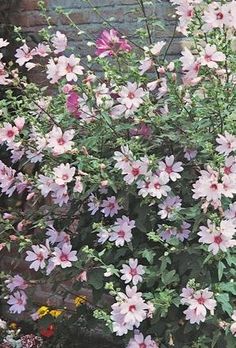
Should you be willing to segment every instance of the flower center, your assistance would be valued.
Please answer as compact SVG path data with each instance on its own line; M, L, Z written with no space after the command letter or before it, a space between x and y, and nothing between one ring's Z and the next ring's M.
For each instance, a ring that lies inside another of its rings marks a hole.
M118 236L122 238L124 238L125 234L126 233L122 230L118 231Z
M213 184L209 187L213 190L216 191L218 188L217 184Z
M198 303L202 305L203 304L205 303L205 299L201 296L197 301Z
M216 15L217 20L219 20L223 19L224 16L222 12L218 12Z
M11 138L12 137L14 136L14 132L12 130L8 130L7 133L7 137Z
M130 305L129 307L129 311L132 312L134 312L136 310L136 306L134 305Z
M215 236L214 238L214 242L219 245L222 241L222 240L221 236Z
M139 346L139 348L147 348L147 347L145 343L141 343Z
M130 274L133 276L137 275L137 271L136 268L131 268L130 270Z
M208 62L212 60L212 56L211 55L207 55L207 53L204 58L205 58L206 62L207 60Z
M231 168L232 167L224 167L224 173L228 175L231 173L232 173Z
M38 253L40 254L37 254L37 258L39 261L43 261L44 257L42 253Z
M155 190L156 189L160 189L161 186L160 185L157 181L154 185Z
M72 67L69 63L66 68L67 73L69 73L73 72L73 65Z
M172 173L173 169L172 171L172 166L166 166L166 167L165 171L169 174Z
M60 145L64 145L65 144L65 140L63 138L59 138L58 141L59 146Z
M69 178L67 174L64 174L62 177L63 180L68 180L68 178Z
M67 261L68 261L68 255L62 253L60 257L60 259L62 262Z
M132 168L131 174L132 172L133 176L135 176L139 175L140 171L139 172L139 168Z
M130 99L134 99L135 98L135 94L133 92L129 92L128 95L129 100Z

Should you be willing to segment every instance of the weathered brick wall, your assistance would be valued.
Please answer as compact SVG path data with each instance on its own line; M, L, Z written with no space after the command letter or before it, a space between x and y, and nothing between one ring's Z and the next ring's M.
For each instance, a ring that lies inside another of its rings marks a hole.
M70 11L72 20L78 25L80 29L86 32L94 39L98 36L99 32L104 28L103 19L95 12L91 6L97 8L103 17L107 20L113 16L112 25L127 35L133 35L135 29L140 25L137 21L137 12L132 12L139 7L137 0L91 0L90 4L83 0L46 0L49 15L51 18L51 22L54 27L67 34L72 44L82 52L88 52L87 45L85 51L85 43L84 36L78 36L76 30L72 30L67 19L63 16L56 13L55 9L60 6L65 10ZM10 24L22 27L24 33L31 39L37 41L38 39L38 31L44 27L46 22L40 14L38 6L38 0L0 0L0 22L6 21ZM161 39L171 39L175 25L175 21L172 17L173 13L173 8L168 0L164 0L160 1L156 0L155 8L152 11L156 18L164 22L166 26L165 32L157 27L155 34L153 38L155 42ZM179 45L180 37L177 36L169 52L169 56L176 55L179 51ZM1 12L1 6L3 6L3 10Z

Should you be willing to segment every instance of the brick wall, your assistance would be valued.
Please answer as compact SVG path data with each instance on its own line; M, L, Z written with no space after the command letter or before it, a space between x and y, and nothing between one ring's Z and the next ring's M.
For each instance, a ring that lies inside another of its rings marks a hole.
M134 31L139 25L137 22L137 12L132 12L139 7L136 0L92 0L89 5L85 0L46 0L48 11L53 27L67 34L73 46L84 52L89 53L82 36L78 36L76 30L72 30L67 19L63 16L56 13L55 9L59 6L71 12L71 17L80 29L88 33L94 40L104 27L103 20L93 9L91 5L97 8L106 20L113 17L112 25L127 35L133 36ZM38 41L38 32L46 23L40 14L38 7L38 0L0 0L0 23L12 24L17 26L21 26L23 31L28 38L33 41ZM165 23L166 28L165 32L157 27L153 40L155 42L161 39L170 39L174 29L175 21L172 17L173 9L169 1L165 0L160 1L156 0L156 4L152 12L156 19L161 20ZM180 37L176 37L172 46L169 52L170 56L176 55L179 51L179 45Z

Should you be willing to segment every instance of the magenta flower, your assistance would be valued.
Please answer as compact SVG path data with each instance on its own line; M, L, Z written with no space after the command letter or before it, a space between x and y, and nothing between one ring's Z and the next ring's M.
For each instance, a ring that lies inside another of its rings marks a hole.
M27 255L25 259L26 261L31 262L29 269L35 269L33 270L37 271L46 267L46 263L45 262L49 255L49 251L46 246L42 245L32 245L32 247L33 251L26 251Z
M72 90L72 92L71 90L67 96L66 103L66 107L67 111L77 118L79 118L79 117L81 113L78 109L79 109L79 97L78 93Z
M119 205L117 201L115 196L110 196L112 197L107 197L107 199L103 200L101 204L101 208L104 208L101 211L105 216L106 217L110 216L111 217L118 213L119 210L122 209Z
M151 336L149 335L145 337L144 337L142 333L137 330L136 329L134 336L134 338L131 338L128 344L127 348L158 348L158 345L154 342L156 341L152 340Z
M120 37L117 31L113 29L109 30L111 31L104 30L101 35L96 41L96 55L102 58L108 56L115 56L121 52L128 52L131 50L131 46L128 43L126 39Z
M27 282L18 274L12 277L11 277L5 281L6 285L10 292L13 292L16 288L21 290L25 290L28 286Z
M133 258L129 259L129 265L123 264L122 266L121 273L123 274L121 277L121 279L125 281L126 284L132 281L133 284L136 285L140 282L142 282L142 276L145 272L144 273L144 268L142 265L138 265L138 259L131 259Z

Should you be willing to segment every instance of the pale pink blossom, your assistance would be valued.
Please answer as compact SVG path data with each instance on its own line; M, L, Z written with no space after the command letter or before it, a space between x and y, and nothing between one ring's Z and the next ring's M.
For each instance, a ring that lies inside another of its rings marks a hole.
M35 47L32 53L33 55L37 55L41 57L46 57L50 53L50 49L49 45L46 45L42 43L39 43L37 47Z
M10 306L9 311L12 313L18 313L18 314L22 313L25 309L25 308L27 301L27 297L24 291L17 291L10 295L8 302L7 300L7 302Z
M142 282L142 275L145 273L144 268L142 265L138 265L138 259L131 259L133 258L129 259L129 263L128 265L124 264L122 266L121 273L123 274L121 277L122 280L124 280L126 284L132 281L133 284L136 285L140 282Z
M17 127L15 126L13 126L9 123L4 123L2 128L0 128L0 142L2 143L6 141L7 142L13 142L15 138L19 133L19 131Z
M0 48L5 47L9 45L9 42L8 41L3 39L4 38L0 38Z
M48 143L47 146L51 148L54 154L57 155L63 154L71 150L74 144L72 140L74 136L75 132L73 129L69 130L68 130L63 133L62 129L56 126L53 126L53 129L48 133L47 138Z
M127 86L123 86L119 93L119 98L117 99L118 101L119 102L124 105L129 109L133 107L138 108L144 101L143 99L146 93L145 92L140 86L139 88L136 82L133 83L129 82L128 81Z
M71 267L73 262L77 261L78 259L76 255L77 253L77 251L72 251L72 245L65 243L62 247L61 249L57 247L55 247L53 254L54 255L51 260L56 266L60 266L63 268Z
M163 176L165 175L167 178L173 181L177 181L176 180L181 178L180 174L179 174L182 170L183 172L182 162L174 162L175 159L173 155L169 156L170 157L166 156L165 158L165 161L160 161L159 164L159 169Z
M216 138L216 142L219 144L216 148L217 151L221 154L228 156L231 152L236 150L236 137L233 135L232 135L226 131L225 131L224 135L220 135L219 133L217 140Z
M12 276L10 277L5 281L6 285L10 292L12 292L17 288L19 290L25 290L28 286L27 282L18 274L14 275L16 276Z
M148 57L144 58L144 59L140 61L140 67L139 65L140 74L142 75L147 71L151 69L153 65L154 64L152 59Z
M230 204L228 209L225 211L224 212L224 216L225 218L236 222L236 202Z
M15 125L18 129L18 131L21 131L23 128L25 124L25 118L23 117L17 116L19 117L16 117L14 121Z
M199 242L204 244L208 244L209 245L208 250L209 251L213 253L213 255L216 255L220 250L224 252L226 252L228 248L232 247L236 245L236 241L232 239L232 238L235 233L235 225L230 221L222 221L220 225L220 227L216 227L216 225L209 220L208 219L207 224L209 226L200 226L200 232L197 233L200 237Z
M200 60L199 60L202 66L207 66L210 68L218 68L218 66L217 62L224 62L226 58L224 53L217 51L217 49L216 45L213 45L207 44L205 47L203 52L201 53Z
M210 201L214 201L219 204L221 204L217 202L219 202L221 197L223 188L222 183L219 182L219 173L215 171L210 167L209 167L205 170L200 171L200 175L201 174L199 178L193 186L193 193L194 191L193 198L196 199L201 198L205 198L208 202Z
M110 235L109 240L113 242L114 240L116 246L123 246L125 242L127 243L131 241L132 237L132 230L135 226L135 221L133 220L129 220L129 218L125 216L122 216L122 218L118 218L115 223L111 228L111 232L112 231Z
M121 151L115 151L114 154L114 159L117 163L115 164L115 168L121 169L123 174L126 173L127 169L128 168L129 168L134 159L132 151L131 151L127 145L123 145L125 146L121 146Z
M17 49L16 52L15 56L17 59L16 58L16 63L17 63L21 66L28 62L32 59L33 59L33 52L25 43L24 45Z
M198 76L199 71L201 66L200 62L194 56L189 49L185 47L183 51L181 52L182 56L180 59L179 59L183 66L182 68L185 73L184 78L183 76L183 81L185 85L191 85L197 83L200 79Z
M139 160L134 161L129 163L123 170L123 174L125 174L124 179L127 184L131 185L134 181L138 179L140 175L146 175L148 170L149 161L147 157L144 157Z
M180 227L180 228L177 229L176 234L176 238L183 242L186 238L187 240L189 236L191 232L192 231L188 229L192 226L190 224L184 221L183 222Z
M57 54L62 52L65 51L65 50L67 46L67 39L66 35L60 32L61 31L56 31L56 33L51 40L53 45L55 49L54 48L54 53L56 53Z
M70 165L69 163L63 164L63 163L58 166L59 167L54 168L54 171L55 183L59 185L63 185L72 181L75 173L76 168L74 167L70 167Z
M189 161L195 158L197 154L197 150L196 150L189 148L185 148L184 151L184 158L185 158Z
M82 193L83 189L83 184L81 178L82 180L81 176L76 176L75 179L75 184L73 188L74 193L75 192Z
M162 49L166 44L166 42L165 41L161 41L156 43L155 43L151 49L150 48L150 52L154 55L159 55Z
M110 196L112 197L107 197L107 199L103 200L101 204L102 211L101 209L101 211L105 216L106 217L110 216L111 217L117 214L120 209L122 209L119 205L117 201L115 196Z
M154 342L156 341L152 340L151 336L149 335L145 337L144 337L142 333L141 333L137 330L135 333L133 338L131 338L129 342L127 347L125 348L158 348L158 345Z
M162 172L159 176L155 174L150 177L150 181L148 187L148 193L153 197L155 197L159 199L163 196L167 196L171 189L167 184L169 181L169 179L167 175L163 175Z
M165 241L168 241L172 238L170 237L176 236L177 230L177 228L175 227L167 226L163 226L159 225L160 233L161 238Z
M65 76L68 82L73 81L75 81L76 82L78 78L77 75L83 75L83 71L84 69L80 64L80 58L75 57L75 55L73 54L69 56L71 57L60 56L58 59L58 64L57 62L58 68L58 73L60 77L61 77Z
M91 194L89 197L88 207L90 208L87 210L91 212L91 215L93 215L99 210L100 206L100 202L94 194Z
M25 259L26 261L31 262L32 262L29 267L31 269L35 269L33 270L37 271L46 267L46 263L45 262L49 256L49 251L47 247L43 245L32 245L32 250L34 251L26 251L27 255Z
M159 210L158 215L160 215L161 219L169 218L170 219L174 214L177 211L181 208L181 205L182 201L179 196L168 196L163 202L158 205L158 207L160 208L160 212Z
M202 28L204 32L208 32L215 28L219 28L222 29L224 25L227 25L229 20L229 10L227 6L228 5L221 5L220 3L213 1L214 2L210 3L204 12L203 18L202 18L204 23Z
M42 196L47 197L47 196L53 189L54 180L51 178L47 176L42 175L40 174L38 178L38 187L41 191Z
M102 228L98 231L100 232L97 234L98 239L98 243L103 244L109 239L110 235L110 231L104 228Z

